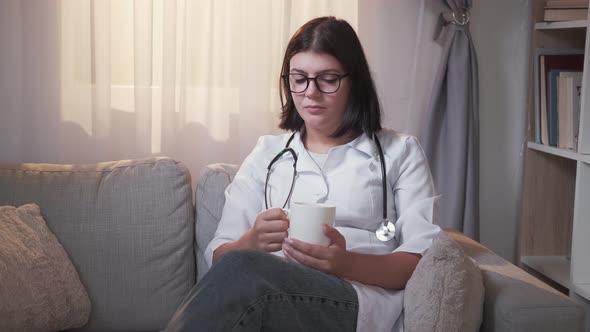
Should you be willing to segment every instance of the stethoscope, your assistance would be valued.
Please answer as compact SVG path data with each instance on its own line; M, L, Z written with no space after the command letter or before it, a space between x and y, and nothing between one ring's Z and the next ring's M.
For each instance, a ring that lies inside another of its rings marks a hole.
M383 221L380 227L375 232L377 238L381 241L386 242L392 240L395 236L395 225L391 222L387 220L387 194L386 169L384 155L379 141L376 134L374 134L373 138L378 151L381 168L382 185L383 207ZM295 133L293 133L288 140L283 150L278 153L270 162L267 168L267 174L265 182L264 195L266 209L268 209L267 189L272 167L285 153L290 153L293 158L293 174L292 181L289 192L282 208L285 208L289 201L293 192L297 170L297 165L298 157L294 150L289 146L291 142L295 137Z

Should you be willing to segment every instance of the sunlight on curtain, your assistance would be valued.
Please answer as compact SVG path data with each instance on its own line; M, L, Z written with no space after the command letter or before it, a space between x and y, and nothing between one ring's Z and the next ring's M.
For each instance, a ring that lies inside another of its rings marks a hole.
M278 81L283 53L289 38L298 27L313 17L331 15L346 19L357 29L357 0L312 0L296 1L280 0L135 0L99 1L61 0L61 79L62 121L76 127L80 141L79 154L93 160L101 160L166 155L184 161L193 172L208 162L240 162L252 148L258 136L280 132L277 128L279 108Z

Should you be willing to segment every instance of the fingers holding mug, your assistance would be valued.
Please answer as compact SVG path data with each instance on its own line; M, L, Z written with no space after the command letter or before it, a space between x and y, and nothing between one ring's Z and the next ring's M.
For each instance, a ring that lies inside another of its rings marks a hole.
M287 232L289 225L287 216L283 210L279 208L274 208L263 211L259 214L253 226L249 231L250 247L268 252L272 252L280 250L284 239L288 236L288 232Z

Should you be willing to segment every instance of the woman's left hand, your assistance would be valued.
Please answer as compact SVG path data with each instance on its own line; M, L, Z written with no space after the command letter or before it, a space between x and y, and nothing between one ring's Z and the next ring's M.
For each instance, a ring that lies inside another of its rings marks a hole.
M347 254L346 245L346 241L342 234L332 227L324 224L324 233L330 240L330 246L316 245L289 238L285 239L283 246L283 250L287 257L309 267L314 268L323 272L341 277L344 274Z

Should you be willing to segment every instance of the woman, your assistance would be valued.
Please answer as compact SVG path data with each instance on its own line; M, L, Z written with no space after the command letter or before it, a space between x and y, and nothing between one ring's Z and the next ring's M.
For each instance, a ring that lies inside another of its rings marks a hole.
M306 23L294 34L287 47L282 67L281 86L282 113L280 127L295 133L261 137L251 154L246 158L226 192L226 202L218 229L205 254L212 269L190 293L171 320L166 331L227 331L231 330L264 331L391 331L402 327L403 289L420 259L441 229L434 224L436 196L427 162L416 138L381 128L379 101L358 36L347 22L330 17L321 17ZM289 218L281 208L291 201L330 203L337 206L335 227L325 227L324 232L331 242L327 247L306 243L288 238ZM395 238L384 241L378 239L375 232L381 225L384 203L390 220L395 222ZM381 162L378 154L377 139L383 148L388 196L383 202ZM297 157L297 174L292 181L295 155L286 152L274 162L267 179L267 166L283 148L290 148Z

